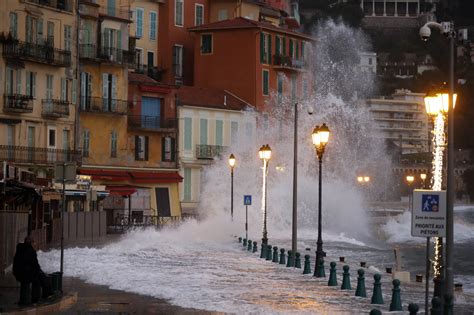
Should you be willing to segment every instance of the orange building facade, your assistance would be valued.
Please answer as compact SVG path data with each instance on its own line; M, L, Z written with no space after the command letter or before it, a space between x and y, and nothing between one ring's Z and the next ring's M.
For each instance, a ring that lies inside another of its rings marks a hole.
M194 48L194 82L196 86L226 89L237 95L260 110L268 110L267 106L289 98L292 102L308 96L311 78L309 67L309 57L313 38L309 36L266 23L243 18L231 19L191 28L190 32L196 33Z

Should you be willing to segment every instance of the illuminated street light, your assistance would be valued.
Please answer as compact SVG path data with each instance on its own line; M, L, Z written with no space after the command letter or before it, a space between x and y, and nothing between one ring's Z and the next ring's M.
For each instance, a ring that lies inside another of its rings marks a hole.
M263 223L262 244L268 245L267 228L267 210L266 206L267 184L266 176L267 178L268 163L271 158L271 154L272 152L270 146L267 144L261 147L259 151L259 156L263 163L263 178L262 201Z
M233 187L234 169L236 161L235 156L232 154L231 154L228 161L231 171L231 220L233 220Z

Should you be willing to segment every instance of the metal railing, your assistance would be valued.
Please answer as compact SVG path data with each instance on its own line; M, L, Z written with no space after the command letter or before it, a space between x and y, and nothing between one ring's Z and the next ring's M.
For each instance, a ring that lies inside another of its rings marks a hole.
M110 6L106 6L102 7L101 5L100 12L99 10L100 15L112 17L126 20L130 20L131 18L131 11L127 9L119 8L121 7Z
M34 147L18 146L4 145L0 145L0 160L5 160L17 163L36 164L43 164L52 165L57 162L80 162L82 157L80 151Z
M199 159L212 159L216 156L218 156L223 152L225 148L224 146L214 145L196 145L196 158Z
M21 60L25 60L63 67L69 67L71 64L71 53L72 52L55 48L51 45L47 44L33 43L25 42L17 40L5 41L3 44L3 55L6 57L15 58Z
M101 46L97 53L97 58L107 62L119 64L127 64L132 65L135 60L135 53L132 51L125 50L113 47ZM89 55L92 55L93 48L88 48L88 51L84 51ZM95 58L93 57L82 57L85 58ZM93 46L92 44L88 46Z
M177 127L176 119L164 119L160 116L136 115L128 115L128 124L130 128L137 129L147 130L160 131L169 131L169 129L173 129Z
M278 55L274 55L273 58L273 65L288 68L299 70L300 70L306 67L306 64L304 60L300 59L291 58L290 56Z
M33 97L28 95L14 94L11 95L5 94L4 111L4 112L27 113L31 113L33 110Z
M70 102L61 100L53 99L43 99L42 102L42 115L45 117L64 117L69 116L69 103Z
M135 65L134 63L134 68L135 72L141 74L145 74L149 77L157 81L162 81L163 70L160 68L154 66L150 66L136 63Z
M109 98L89 97L81 97L80 102L80 110L83 112L109 113L114 114L118 114L123 115L127 113L128 109L128 100L121 100Z
M56 9L65 11L72 12L73 7L72 2L71 0L26 0L26 2L42 5L50 7Z
M80 58L89 59L97 59L98 57L98 55L97 46L92 44L80 44L79 47L79 56Z

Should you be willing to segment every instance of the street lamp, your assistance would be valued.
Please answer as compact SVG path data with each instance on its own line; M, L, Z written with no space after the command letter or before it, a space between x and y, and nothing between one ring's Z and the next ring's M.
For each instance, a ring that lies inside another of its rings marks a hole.
M236 160L234 155L232 154L231 154L228 161L231 171L231 220L233 220L233 184L234 172L234 168Z
M446 281L445 292L447 296L452 297L454 292L453 273L453 258L454 236L453 223L454 181L454 114L455 97L454 90L454 58L455 40L456 34L453 21L439 23L429 22L421 27L419 32L422 40L427 41L431 33L431 28L437 29L449 39L449 48L450 52L449 61L449 90L448 97L442 100L445 100L448 108L448 145L447 168L447 199L446 206L447 210L446 217L446 259L445 263L446 267L445 271ZM448 312L453 312L452 305L449 305Z
M411 185L413 184L415 177L412 175L407 175L406 178L407 184L408 182L409 190L409 211L412 211L412 194Z
M267 191L266 193L267 187L267 182L266 180L268 168L268 163L271 158L271 147L267 144L261 147L259 151L259 156L263 163L263 178L262 201L263 224L262 240L262 244L268 245L267 228L267 216L266 201Z
M318 197L319 195L318 204L318 234L316 256L316 260L314 276L321 277L320 271L320 267L321 261L325 255L325 252L323 251L322 230L322 160L326 145L329 139L330 131L325 123L321 126L316 126L313 131L312 136L313 143L315 147L317 156L319 161L319 190Z
M423 189L427 188L425 186L425 181L427 177L427 174L426 173L422 173L421 172L420 177L422 181L422 187Z

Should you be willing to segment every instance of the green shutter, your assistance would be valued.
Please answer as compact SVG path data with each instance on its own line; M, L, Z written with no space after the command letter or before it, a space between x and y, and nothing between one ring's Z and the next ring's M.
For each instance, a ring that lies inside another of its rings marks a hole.
M221 146L223 145L223 121L221 120L216 120L216 145Z
M190 201L192 196L191 193L191 179L192 181L191 174L191 169L189 168L185 168L184 171L184 189L183 200L186 201Z
M200 144L203 145L207 145L208 143L208 120L206 119L201 118L200 121Z
M299 57L299 45L297 41L296 42L296 53L295 58L298 59Z
M263 95L268 95L269 93L269 75L268 71L263 71Z
M272 47L271 42L272 44L271 35L272 34L268 34L268 61L267 59L268 64L271 64L272 62Z
M301 43L301 58L303 61L305 56L304 55L304 44L305 44L303 40Z
M187 150L192 150L192 118L184 118L184 149Z
M287 55L286 54L286 37L283 37L283 56Z
M293 41L291 38L289 41L289 56L292 57L293 57Z
M260 57L261 63L264 63L265 62L264 47L264 35L265 37L264 33L260 33Z
M281 51L280 53L280 38L281 37L277 36L275 38L275 55L280 55Z

